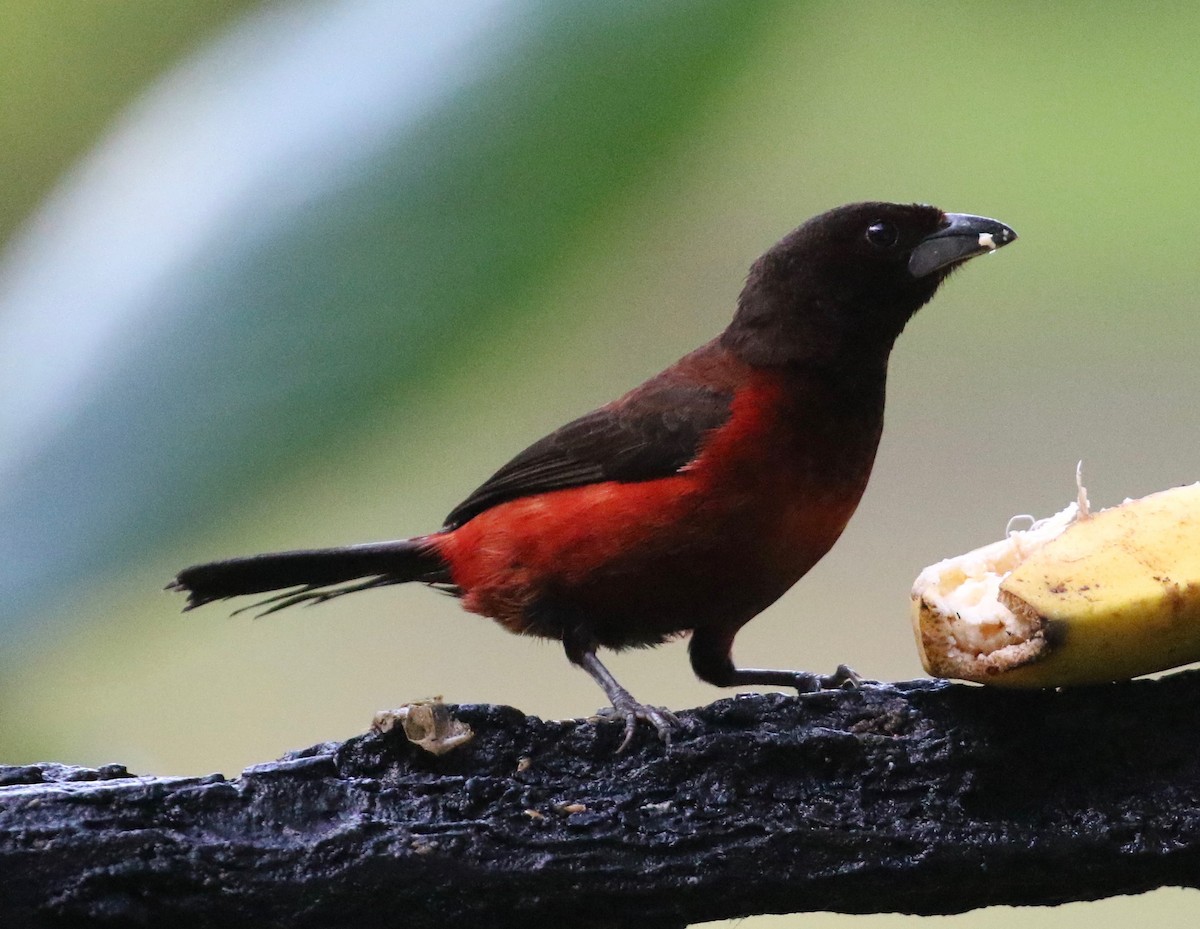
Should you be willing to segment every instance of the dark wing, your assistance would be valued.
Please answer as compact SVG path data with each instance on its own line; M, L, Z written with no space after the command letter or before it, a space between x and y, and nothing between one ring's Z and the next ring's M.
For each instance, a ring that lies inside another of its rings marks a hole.
M703 387L677 384L656 384L652 382L617 402L572 421L521 452L453 510L446 519L446 528L455 528L497 504L525 496L607 481L636 482L671 476L695 458L705 433L727 422L733 395Z

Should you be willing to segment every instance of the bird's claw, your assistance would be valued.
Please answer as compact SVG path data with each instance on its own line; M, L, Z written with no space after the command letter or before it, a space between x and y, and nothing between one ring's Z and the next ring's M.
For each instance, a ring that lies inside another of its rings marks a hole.
M632 698L615 700L613 706L599 710L596 715L598 718L616 721L624 720L624 736L617 750L617 754L623 753L635 735L638 719L650 723L655 729L661 741L666 745L670 745L672 732L681 726L680 721L669 709L642 704Z
M846 664L839 664L833 674L822 675L811 672L797 672L794 685L799 693L810 693L819 691L836 689L851 690L860 688L866 680Z

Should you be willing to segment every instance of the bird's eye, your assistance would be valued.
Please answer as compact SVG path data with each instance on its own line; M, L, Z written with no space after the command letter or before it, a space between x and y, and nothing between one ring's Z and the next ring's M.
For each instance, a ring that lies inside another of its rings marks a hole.
M878 221L869 226L866 233L867 240L873 245L882 248L894 246L898 239L898 230L893 224L885 221Z

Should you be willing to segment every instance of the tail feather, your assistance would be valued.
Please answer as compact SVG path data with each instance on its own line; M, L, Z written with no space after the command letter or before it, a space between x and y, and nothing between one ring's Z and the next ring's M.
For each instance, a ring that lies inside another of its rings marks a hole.
M319 602L361 589L416 581L444 586L451 584L446 566L425 539L418 538L326 549L270 553L192 566L181 571L166 588L188 593L187 610L216 600L274 591L285 591L265 601L271 612L301 602ZM350 586L337 587L352 581L363 581Z

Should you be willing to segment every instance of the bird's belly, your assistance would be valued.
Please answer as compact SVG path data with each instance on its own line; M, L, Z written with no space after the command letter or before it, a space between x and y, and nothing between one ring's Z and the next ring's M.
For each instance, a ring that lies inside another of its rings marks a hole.
M495 618L511 630L561 639L565 623L583 624L599 644L615 647L655 644L676 633L712 624L739 627L779 597L810 569L838 538L856 504L860 490L848 500L844 488L825 490L809 486L801 496L783 480L760 473L755 481L715 489L703 476L686 473L659 480L625 484L609 482L511 501L484 512L442 539L442 551L467 609Z

